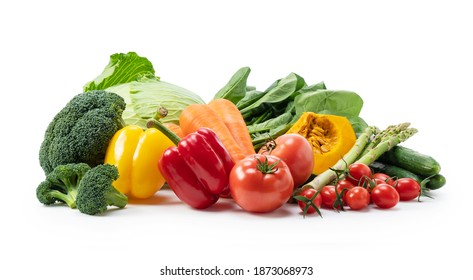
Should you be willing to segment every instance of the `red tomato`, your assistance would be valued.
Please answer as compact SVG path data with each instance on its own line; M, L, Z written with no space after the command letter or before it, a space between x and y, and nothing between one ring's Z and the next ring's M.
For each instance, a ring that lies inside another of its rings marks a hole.
M321 206L322 202L322 197L319 192L319 194L318 195L316 190L311 188L307 188L303 190L302 190L300 194L299 195L311 200L310 206L308 208L306 213L309 214L316 212ZM300 200L298 200L298 204L301 210L303 211L306 209L307 203ZM316 205L314 206L318 208L317 209L312 206Z
M350 189L348 190L346 194L346 201L349 207L354 210L360 210L366 207L367 207L370 202L370 195L367 189L364 188L359 186L357 186Z
M381 208L385 209L394 207L399 201L400 198L398 193L395 188L391 186L388 184L380 184L376 186L375 186L371 192L371 198L372 202L380 208Z
M416 198L420 195L421 188L420 184L415 180L411 178L400 178L402 179L398 179L395 188L399 194L401 202L402 201L408 201Z
M229 181L230 191L233 198L238 205L243 209L250 212L270 212L280 207L287 202L291 195L294 187L293 179L287 165L281 160L274 156L256 154L258 155L251 155L237 162L230 173ZM261 169L267 168L273 164L272 171L261 171Z
M379 179L378 180L382 181L382 183L386 183L392 186L394 186L395 180L393 178L386 174L382 173L376 173L372 175L375 180Z
M337 195L337 191L340 196L340 193L336 187L332 185L328 185L323 187L320 193L320 194L322 198L322 206L326 208L333 209L341 209L343 205L343 200L338 198ZM336 207L333 206L336 205Z
M293 178L295 187L302 185L310 176L313 170L314 162L313 150L307 139L298 134L285 134L280 136L275 140L276 146L275 148L271 150L270 155L275 156L283 160L289 168ZM261 153L267 152L267 148L263 148L258 152Z
M372 172L369 166L365 164L361 163L353 163L355 164L351 164L348 168L349 174L346 179L350 181L353 185L358 186L368 186L369 182L369 181L372 177Z
M384 184L388 183L387 182L383 180L378 178L374 178L373 180L375 183L375 185Z
M322 198L322 203L323 207L332 209L333 207L333 205L337 197L336 196L335 186L331 185L328 185L323 187L320 193Z
M346 195L348 190L349 190L356 186L354 185L349 181L345 179L344 180L340 180L337 184L337 191L340 193L344 192L343 193L343 202L347 203L346 202ZM345 189L347 189L346 191L342 191Z

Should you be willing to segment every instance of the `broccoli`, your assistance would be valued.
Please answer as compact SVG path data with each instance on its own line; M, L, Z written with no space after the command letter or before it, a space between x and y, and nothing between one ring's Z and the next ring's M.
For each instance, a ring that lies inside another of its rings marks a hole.
M64 108L56 115L47 128L39 152L39 158L40 164L47 176L56 166L71 163L85 163L92 167L96 166L103 163L106 151L110 140L116 132L124 126L122 114L126 106L124 99L118 95L114 93L103 91L93 91L79 94L72 98Z
M77 204L77 208L83 213L91 215L99 214L104 212L107 210L107 206L112 205L122 208L126 206L128 201L128 197L115 189L112 184L119 176L118 170L116 166L107 164L103 164L95 167L86 173L80 183L76 202Z
M56 167L47 175L45 180L37 187L36 194L39 201L47 206L58 202L66 203L70 208L76 208L76 199L80 182L84 176L91 168L86 163L80 163L76 164L72 164L60 165Z

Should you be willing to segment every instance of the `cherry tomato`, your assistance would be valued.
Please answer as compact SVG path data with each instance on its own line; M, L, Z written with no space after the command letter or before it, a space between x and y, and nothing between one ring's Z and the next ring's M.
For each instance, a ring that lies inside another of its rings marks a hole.
M372 177L372 172L369 166L365 164L361 163L354 163L349 166L348 171L349 171L349 175L346 179L350 181L353 185L358 186L366 186L370 183L368 182Z
M320 193L322 197L322 205L324 208L333 209L341 209L344 203L343 200L338 198L337 195L337 191L340 196L340 192L339 192L337 187L332 185L328 185L323 187ZM335 207L333 206L336 205Z
M377 185L382 184L386 184L387 182L383 180L378 178L374 178L373 180L376 186Z
M354 185L349 181L345 179L344 180L340 180L337 184L337 189L339 193L341 193L343 192L343 202L347 203L346 202L346 195L348 190L356 186ZM346 191L344 191L342 190L346 189Z
M287 202L292 194L294 186L293 179L287 165L279 158L274 156L257 154L251 155L237 162L230 173L229 181L230 191L233 198L238 205L243 209L250 212L270 212L280 207Z
M401 202L402 201L408 201L416 198L420 195L421 188L420 184L415 180L411 178L400 178L402 179L398 179L395 188L399 194Z
M388 184L380 184L376 186L375 186L371 192L371 198L372 202L380 208L386 209L394 207L399 201L400 198L398 193L395 188L391 186Z
M388 175L384 173L376 173L372 175L375 180L377 179L381 180L384 183L386 183L392 186L394 186L395 180L391 177Z
M324 186L321 191L320 194L322 198L322 206L326 208L332 209L335 201L337 197L336 195L335 186L331 185L326 185L328 186Z
M320 193L318 195L316 190L311 188L307 188L303 190L302 190L300 194L299 195L304 197L310 200L312 200L311 205L315 205L318 210L321 206L322 202L322 197ZM300 200L298 200L298 204L301 210L304 211L307 205L308 204ZM313 213L317 211L313 206L309 206L306 213L309 214Z
M360 186L356 186L351 189L348 190L346 194L346 201L349 207L354 210L360 210L366 207L367 207L370 202L370 195L367 189L364 188Z
M275 142L276 146L275 148L271 150L270 155L278 157L284 161L288 165L294 181L294 186L297 187L303 184L310 176L313 170L314 162L313 150L307 139L300 135L292 133L294 134L285 134L276 138ZM261 154L269 151L267 147L263 147L259 152Z

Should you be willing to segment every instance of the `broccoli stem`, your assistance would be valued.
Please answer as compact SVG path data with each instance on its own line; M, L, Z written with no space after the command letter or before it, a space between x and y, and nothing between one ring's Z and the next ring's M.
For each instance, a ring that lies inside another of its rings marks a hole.
M123 208L127 205L128 201L128 197L120 192L118 191L114 191L112 192L108 192L106 195L106 200L110 206L116 206L120 208Z
M50 191L50 195L55 198L66 203L70 208L74 209L76 208L76 204L77 190L75 189L73 190L72 190L66 194L63 193L57 190L54 190Z
M64 195L67 197L66 200L62 199L71 208L76 208L76 200L78 192L78 181L76 180L72 181L70 177L63 177L61 181L63 182L65 187L67 188L65 190L67 194L68 195Z

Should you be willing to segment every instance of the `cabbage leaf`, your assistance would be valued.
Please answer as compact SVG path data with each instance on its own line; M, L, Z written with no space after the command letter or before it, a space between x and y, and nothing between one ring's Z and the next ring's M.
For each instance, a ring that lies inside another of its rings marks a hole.
M179 123L179 116L183 109L192 104L203 104L204 102L200 96L184 88L162 81L155 75L155 71L150 61L146 57L141 57L134 52L128 52L127 54L119 53L110 56L110 61L101 74L84 86L84 92L95 90L104 90L115 93L123 97L127 105L122 117L127 125L133 124L145 128L149 119L155 117L158 107L165 107L168 111L168 115L160 121L167 122Z

